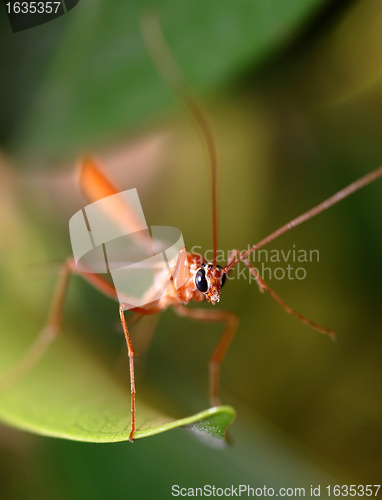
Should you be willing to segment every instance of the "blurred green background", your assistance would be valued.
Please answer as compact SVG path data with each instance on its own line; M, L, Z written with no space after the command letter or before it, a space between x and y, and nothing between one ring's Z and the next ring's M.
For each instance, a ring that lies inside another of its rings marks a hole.
M238 416L231 428L232 443L224 449L213 449L182 428L133 443L89 444L36 436L5 426L0 428L0 498L170 498L172 484L189 487L249 484L255 487L307 487L320 485L323 498L326 484L380 484L382 463L382 350L381 321L382 181L377 181L327 212L275 240L267 250L319 249L319 262L304 263L306 279L267 280L290 306L339 334L336 344L287 315L268 295L260 295L256 285L241 277L226 284L218 308L234 311L240 318L239 330L222 365L221 400L237 409ZM139 17L148 2L84 1L59 20L13 35L3 7L1 12L0 121L1 158L0 167L0 364L2 371L19 357L44 324L59 264L71 253L67 220L86 203L79 192L74 173L75 162L82 153L92 150L123 188L137 187L148 224L180 227L189 251L195 244L205 251L211 247L208 170L198 135L154 69L140 35ZM159 2L154 3L173 54L202 99L216 129L221 165L219 248L245 248L382 163L382 4L376 0L346 1L293 0ZM222 330L219 325L196 324L177 317L170 309L161 315L151 346L137 360L137 387L145 402L178 418L207 408L207 363ZM83 356L85 369L89 360L125 383L128 398L128 376L116 305L76 277L71 284L65 312L64 331ZM73 358L58 367L48 358L66 351L61 338L43 360L54 381L57 374L65 381L72 368ZM29 374L37 409L49 382ZM138 346L152 326L144 318L132 334ZM70 402L70 393L56 396ZM287 264L267 263L273 269Z

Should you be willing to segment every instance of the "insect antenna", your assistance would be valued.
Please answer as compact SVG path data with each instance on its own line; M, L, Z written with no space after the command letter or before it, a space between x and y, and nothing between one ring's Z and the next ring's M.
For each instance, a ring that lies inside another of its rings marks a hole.
M348 196L369 184L382 176L382 166L378 167L378 168L362 177L349 185L319 204L291 221L286 224L253 246L248 250L242 253L239 258L230 263L224 268L224 272L226 272L241 261L246 259L252 252L267 244L286 232L321 213Z
M212 214L213 265L216 266L217 254L218 232L218 185L219 169L216 144L213 128L199 100L190 87L184 75L174 57L166 41L161 28L158 15L155 12L145 11L141 18L141 29L144 40L153 62L158 72L166 84L173 92L190 115L200 135L206 150L210 169L210 181Z

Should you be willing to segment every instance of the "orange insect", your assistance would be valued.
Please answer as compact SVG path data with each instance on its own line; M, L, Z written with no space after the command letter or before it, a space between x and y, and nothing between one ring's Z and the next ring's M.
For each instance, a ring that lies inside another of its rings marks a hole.
M210 124L197 100L184 85L184 79L166 44L157 22L150 17L146 17L143 27L147 45L155 62L167 83L179 97L195 121L207 150L211 172L213 262L204 262L199 254L189 253L184 248L179 257L187 262L187 276L184 284L174 292L142 307L136 307L131 310L137 317L160 312L171 306L178 315L204 322L219 322L225 325L223 333L209 363L209 395L211 406L219 405L219 375L221 363L237 329L238 319L235 314L223 310L190 309L185 306L192 301L199 302L206 300L213 305L220 301L221 290L231 269L242 261L247 266L258 285L261 292L267 291L287 312L320 332L335 338L334 332L317 324L289 307L265 282L248 260L250 254L296 226L317 215L356 191L382 176L382 166L362 177L315 207L289 222L244 252L232 251L224 268L217 265L218 231L217 180L218 167L214 135ZM53 298L49 316L45 327L22 359L4 376L0 387L4 390L16 382L34 366L43 355L50 344L60 332L64 302L70 276L77 273L104 294L114 299L118 300L116 291L112 284L97 274L90 274L78 269L73 259L69 258L63 265ZM121 191L104 175L93 158L86 158L81 161L80 184L86 197L93 202ZM136 421L134 365L134 350L125 316L126 308L122 302L119 307L119 313L127 345L130 369L131 401L131 430L128 440L133 441L136 429ZM129 210L119 207L118 212L110 215L121 223L134 224L134 215Z

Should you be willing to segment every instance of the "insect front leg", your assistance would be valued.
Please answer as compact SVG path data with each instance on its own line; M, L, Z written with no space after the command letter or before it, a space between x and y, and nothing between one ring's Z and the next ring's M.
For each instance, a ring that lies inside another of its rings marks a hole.
M240 258L241 253L239 250L235 249L230 252L226 267L229 267L231 263L235 261L239 256ZM252 273L258 286L261 293L264 293L264 288L263 283L264 283L260 277L257 272L256 274ZM228 275L230 271L230 268L227 272Z
M61 329L64 305L71 274L76 273L80 275L104 294L115 299L117 298L116 294L112 285L97 275L83 273L78 270L73 259L69 258L62 266L53 296L49 314L45 326L26 352L16 364L0 376L0 394L10 388L25 376L29 371L33 369L46 352L52 342L55 340Z
M247 259L243 258L242 260L249 269L252 275L255 279L259 286L261 291L267 291L271 296L274 299L280 304L287 313L292 315L298 319L302 322L310 326L320 332L320 333L328 335L334 340L337 338L336 333L332 330L321 326L291 308L269 287L262 278L259 274L257 270L253 267Z
M135 354L124 315L124 311L126 310L126 306L122 304L119 307L119 312L124 333L128 350L129 362L130 375L131 397L131 431L129 437L129 441L133 443L134 439L133 436L135 431L136 421L135 415L136 413L135 399L136 391L135 387L134 364L134 356Z
M174 309L178 315L192 319L196 321L207 322L217 322L225 324L225 328L217 346L214 351L210 359L209 366L209 397L211 406L216 406L220 405L219 395L220 379L220 366L228 348L230 345L238 327L238 317L232 312L216 310L194 309L190 309L184 306L179 306Z

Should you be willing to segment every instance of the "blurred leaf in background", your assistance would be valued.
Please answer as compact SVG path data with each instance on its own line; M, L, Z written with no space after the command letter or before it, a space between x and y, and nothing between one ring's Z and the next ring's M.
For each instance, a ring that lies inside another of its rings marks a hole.
M288 40L292 39L302 22L312 17L325 0L292 0L286 3L279 0L263 1L242 0L238 2L215 0L208 2L184 0L177 2L159 0L148 4L139 0L128 2L115 0L112 4L104 1L92 2L83 1L64 19L55 22L62 25L53 51L46 55L46 65L37 91L23 111L16 129L15 145L31 156L38 154L62 156L103 142L119 140L127 130L136 130L174 99L161 81L150 60L140 32L140 18L148 7L158 14L171 47L191 82L198 89L220 89L251 65L258 63ZM21 33L26 39L31 37L31 33Z

